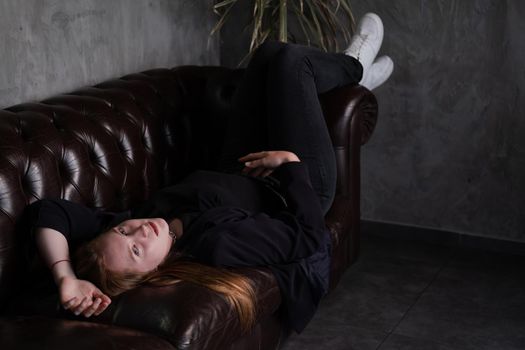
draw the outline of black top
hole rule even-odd
[[[72,251],[81,243],[94,237],[104,230],[130,218],[151,217],[162,217],[168,220],[178,216],[183,222],[183,236],[177,240],[173,248],[193,257],[196,261],[214,266],[234,267],[245,266],[268,266],[275,276],[281,292],[285,318],[296,332],[302,331],[313,315],[321,298],[328,291],[331,244],[318,198],[311,185],[307,168],[302,162],[289,162],[282,165],[263,181],[247,176],[209,171],[195,171],[178,184],[161,190],[149,200],[130,211],[117,213],[91,209],[79,204],[59,199],[49,199],[36,202],[29,206],[31,232],[38,227],[52,228],[64,234]],[[270,184],[272,178],[277,180]]]

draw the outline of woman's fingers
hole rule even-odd
[[[79,301],[77,297],[74,297],[64,303],[63,306],[63,308],[67,310],[68,309],[73,308],[71,307],[76,307],[81,301],[80,299]]]
[[[245,167],[241,170],[241,173],[246,174],[251,173],[255,170],[261,165],[259,160],[255,160],[257,161],[252,161],[248,163],[245,163]]]
[[[86,317],[89,317],[93,315],[100,305],[102,301],[101,298],[96,298],[90,306],[83,311],[83,315]]]
[[[107,303],[107,304],[111,303],[111,299],[105,294],[103,293],[98,289],[94,291],[93,297],[96,298],[101,298],[101,301]]]
[[[94,315],[97,316],[101,313],[108,307],[110,303],[102,301],[99,306],[95,312]]]
[[[273,168],[277,167],[282,161],[279,160],[279,151],[262,151],[255,153],[250,153],[247,155],[238,159],[240,161],[245,162],[245,167],[241,171],[242,174],[249,175],[255,177],[261,176],[264,177],[269,175],[273,170]]]
[[[100,293],[96,295],[101,299],[101,303],[98,306],[94,313],[95,317],[96,316],[103,312],[111,303],[111,299],[106,295],[101,292]]]
[[[251,168],[258,166],[261,162],[262,158],[254,158],[252,159],[246,159],[244,162],[245,166],[253,167]]]
[[[245,166],[247,166],[251,168],[255,168],[262,165],[262,159],[254,159],[256,160],[247,161],[245,162]]]
[[[81,313],[88,307],[92,305],[93,301],[91,298],[86,296],[87,297],[84,297],[82,301],[79,305],[74,308],[71,309],[71,310],[75,315],[79,315]]]
[[[100,296],[102,300],[102,302],[108,304],[108,306],[111,302],[111,299],[106,295],[105,294],[101,294]]]
[[[78,299],[77,297],[72,298],[63,305],[64,309],[69,309],[76,315],[82,314],[86,317],[89,317],[93,315],[98,315],[104,311],[108,307],[111,302],[110,298],[104,294],[101,294],[94,299],[96,300],[91,300],[88,296],[82,299]]]
[[[238,158],[239,161],[243,161],[255,159],[259,158],[262,156],[266,155],[266,151],[259,151],[261,152],[250,153],[242,157]]]

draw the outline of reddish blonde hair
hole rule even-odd
[[[256,297],[253,287],[248,278],[224,268],[214,267],[186,260],[180,253],[172,251],[161,265],[155,270],[143,273],[137,272],[118,272],[110,270],[106,267],[97,238],[103,236],[101,235],[93,240],[83,245],[76,251],[74,261],[76,274],[79,278],[91,281],[105,293],[110,296],[115,296],[144,284],[156,286],[166,286],[175,284],[181,281],[186,281],[205,287],[222,295],[236,310],[242,331],[246,332],[254,325],[256,316]]]

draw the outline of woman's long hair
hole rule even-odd
[[[248,278],[230,271],[224,268],[213,267],[183,259],[180,253],[171,251],[167,259],[155,270],[143,273],[129,272],[117,272],[107,269],[99,245],[99,240],[95,239],[81,246],[76,252],[74,258],[75,270],[79,278],[91,281],[105,293],[110,296],[115,296],[144,284],[156,286],[166,286],[175,284],[181,281],[187,281],[202,286],[219,293],[234,307],[237,312],[242,332],[246,332],[253,326],[256,316],[256,298],[254,290]]]

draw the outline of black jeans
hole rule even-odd
[[[307,165],[312,185],[319,197],[324,214],[329,210],[335,196],[337,175],[335,154],[318,97],[319,94],[341,86],[358,83],[362,76],[362,66],[356,59],[341,53],[327,53],[317,49],[300,45],[269,41],[261,45],[255,52],[246,69],[242,80],[232,99],[233,115],[231,119],[219,162],[219,169],[226,172],[237,173],[245,167],[237,159],[249,153],[267,150],[284,150],[293,152]]]

